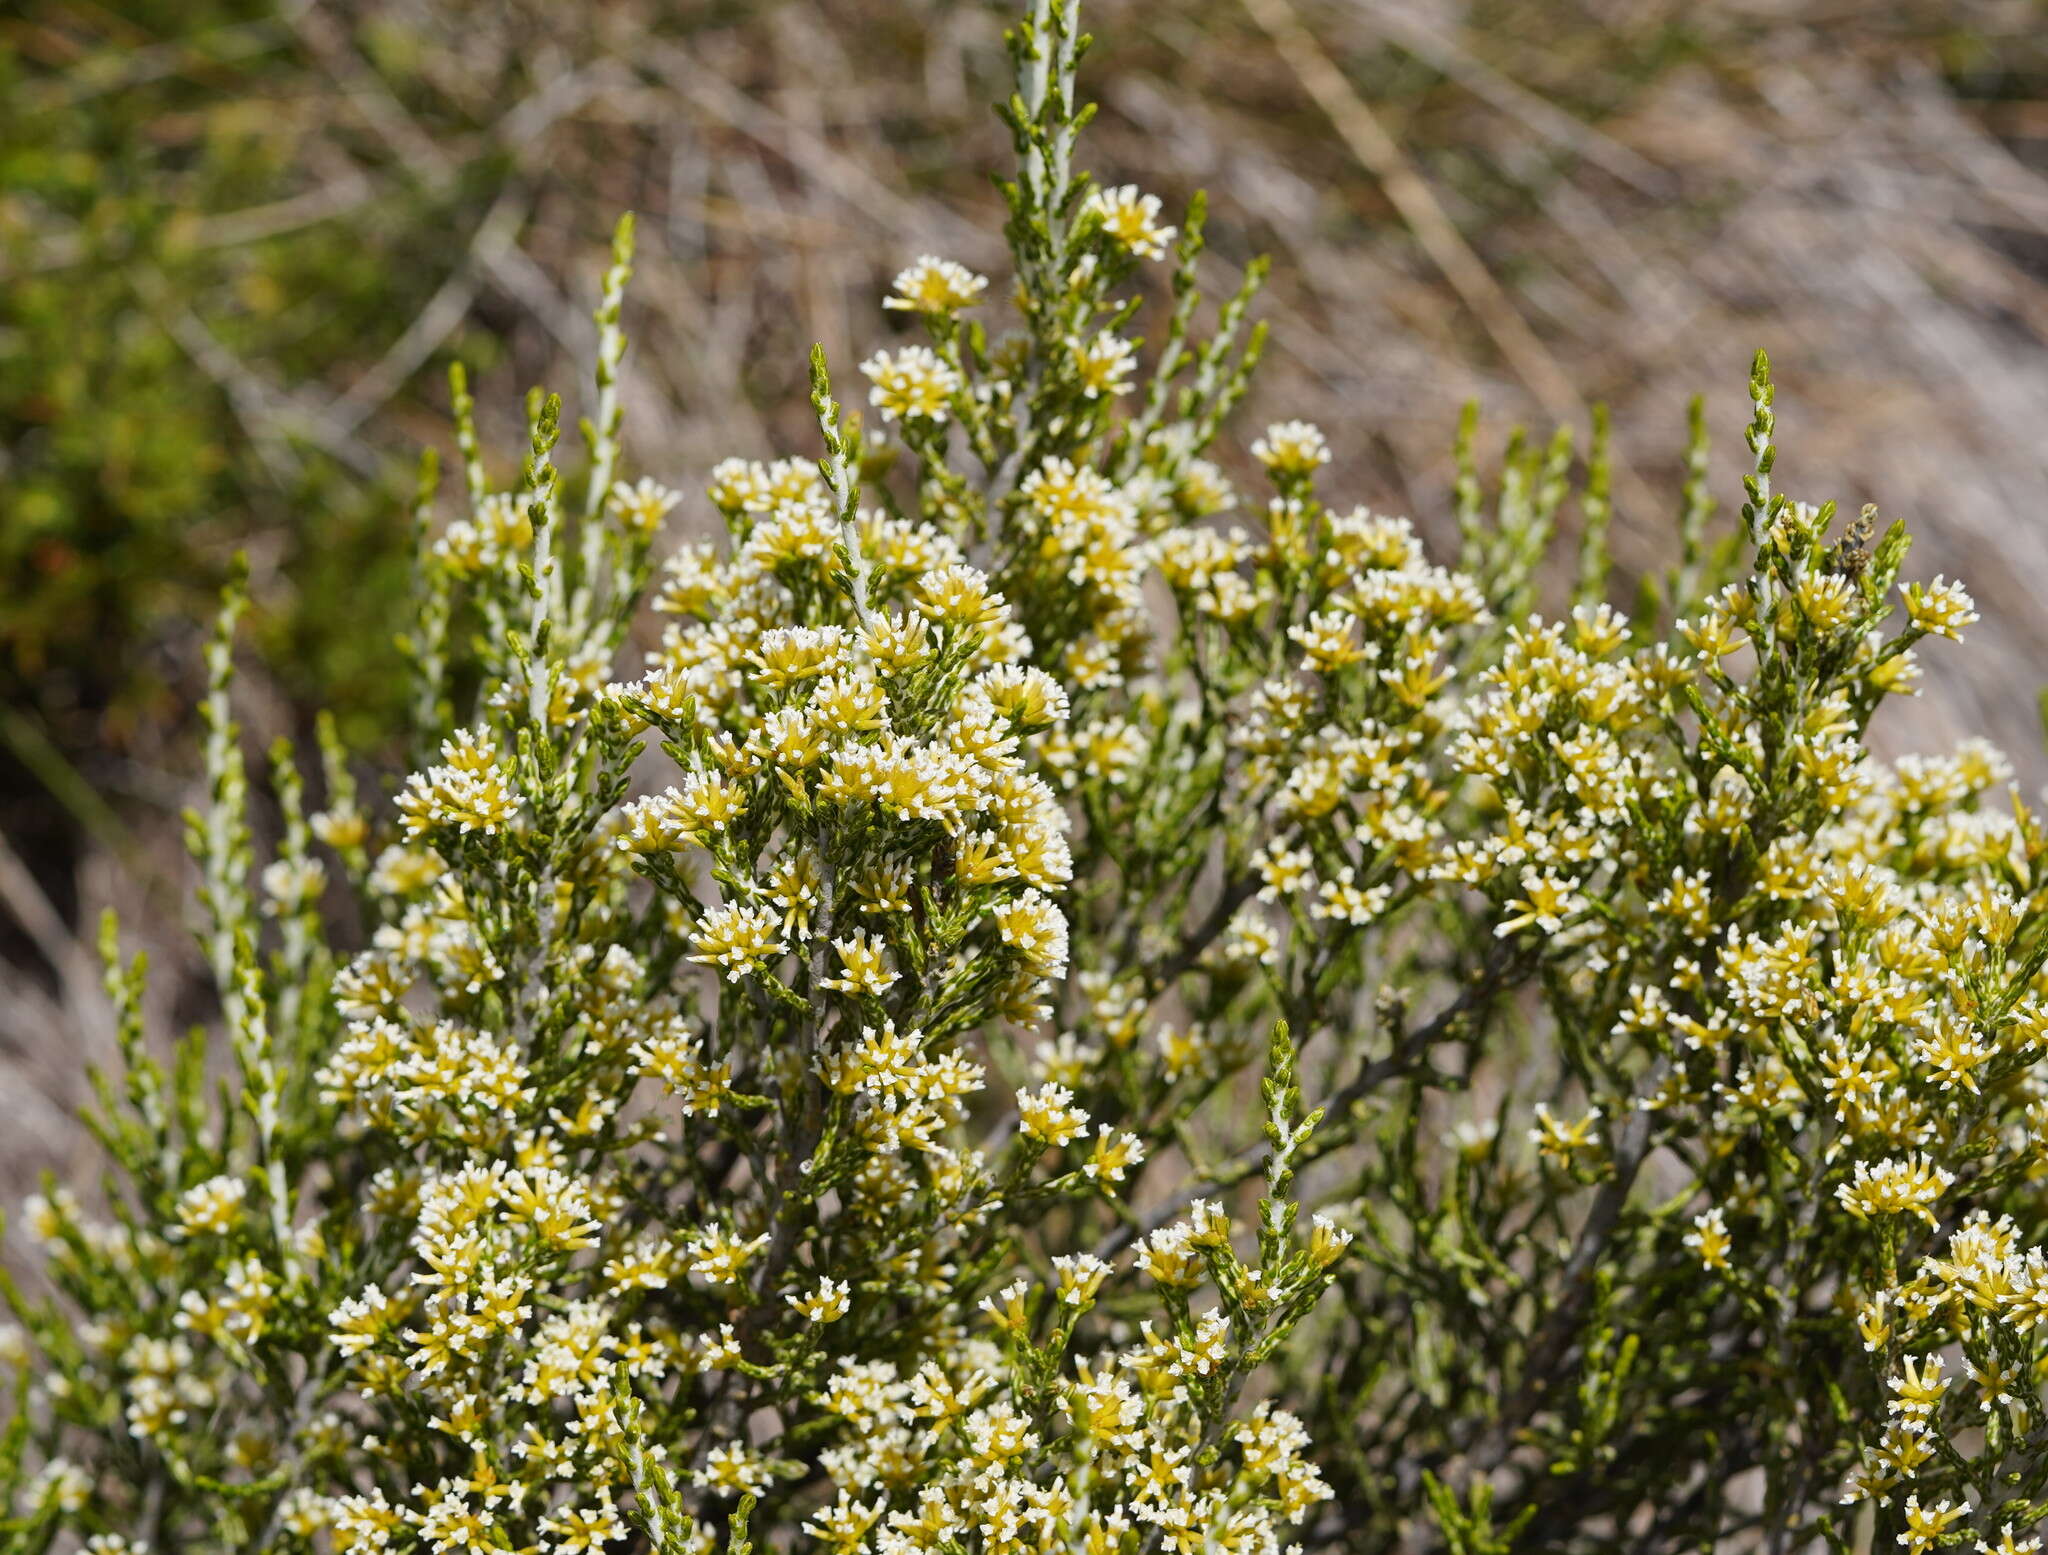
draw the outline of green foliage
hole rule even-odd
[[[391,803],[365,796],[331,722],[319,730],[325,805],[308,814],[292,749],[269,762],[282,838],[258,869],[228,651],[245,600],[232,579],[207,667],[208,803],[188,823],[224,1041],[193,1033],[165,1066],[141,1030],[141,973],[104,940],[125,1068],[98,1089],[110,1182],[101,1214],[55,1185],[28,1212],[52,1295],[8,1291],[22,1401],[0,1453],[8,1536],[24,1549],[776,1550],[976,1551],[1575,1550],[2025,1543],[2048,1487],[2040,1141],[2048,1121],[2048,838],[1986,745],[1883,765],[1862,742],[1883,700],[1913,689],[1916,645],[1976,620],[1958,585],[1898,583],[1906,535],[1779,491],[1771,376],[1757,356],[1740,536],[1712,548],[1699,416],[1671,569],[1632,620],[1609,604],[1607,437],[1517,439],[1489,473],[1460,438],[1457,567],[1432,564],[1406,521],[1326,501],[1323,433],[1289,421],[1250,445],[1271,490],[1241,497],[1206,458],[1260,354],[1255,271],[1219,301],[1202,295],[1200,205],[1176,227],[1136,188],[1097,188],[1074,164],[1084,37],[1071,0],[1037,0],[1012,34],[1014,329],[979,323],[987,279],[933,257],[906,268],[888,301],[927,336],[861,362],[879,427],[846,410],[822,350],[810,362],[820,458],[721,462],[707,488],[727,538],[653,555],[676,491],[616,476],[629,222],[604,281],[586,487],[560,480],[561,401],[534,391],[518,484],[491,488],[465,378],[457,372],[458,517],[423,468],[406,706],[420,756]],[[1567,614],[1539,615],[1544,563],[1568,521],[1579,535]],[[635,679],[613,678],[642,605],[667,620]],[[1133,283],[1148,262],[1173,275],[1157,318]],[[360,912],[361,937],[329,928],[330,893]]]
[[[261,621],[265,652],[289,688],[336,698],[360,738],[390,723],[382,663],[404,570],[391,536],[389,498],[375,446],[340,432],[333,412],[308,413],[304,381],[357,352],[363,331],[412,302],[399,268],[363,266],[361,231],[330,223],[244,242],[235,223],[292,193],[282,158],[290,139],[264,120],[263,86],[290,43],[267,6],[205,0],[193,4],[126,6],[120,16],[24,18],[0,37],[0,258],[8,276],[7,328],[0,330],[0,438],[8,473],[0,488],[0,583],[11,603],[0,622],[0,697],[51,730],[61,750],[125,745],[178,710],[153,647],[218,588],[235,543],[255,532],[273,537],[299,592],[293,610]],[[318,316],[287,307],[287,298],[319,295]]]

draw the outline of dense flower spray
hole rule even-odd
[[[232,589],[210,666],[207,804],[190,823],[223,1034],[160,1051],[140,1030],[141,971],[106,944],[125,1062],[97,1116],[113,1170],[101,1208],[53,1185],[25,1215],[52,1297],[15,1291],[0,1354],[21,1383],[0,1463],[8,1546],[37,1551],[873,1551],[880,1555],[1277,1555],[1278,1550],[1832,1548],[2028,1550],[2048,1486],[2043,1228],[2048,838],[1988,746],[1880,764],[1862,738],[1883,699],[1914,691],[1916,645],[1976,619],[1957,584],[1898,584],[1906,534],[1778,493],[1772,380],[1757,358],[1740,536],[1711,546],[1700,437],[1669,570],[1624,614],[1608,599],[1606,446],[1510,443],[1489,494],[1463,433],[1455,566],[1432,560],[1407,521],[1326,498],[1324,432],[1287,421],[1248,443],[1260,489],[1240,493],[1209,456],[1264,344],[1246,317],[1261,271],[1213,308],[1197,284],[1204,214],[1077,171],[1079,33],[1071,0],[1038,0],[1013,33],[1012,328],[995,328],[989,279],[932,254],[906,265],[884,305],[924,335],[864,359],[865,419],[813,360],[819,456],[725,460],[707,479],[724,540],[661,546],[683,494],[619,472],[628,222],[603,289],[597,388],[581,476],[558,475],[559,404],[536,394],[517,478],[493,477],[456,377],[462,515],[440,522],[433,465],[421,482],[414,769],[378,799],[323,730],[320,810],[307,814],[294,752],[273,753],[276,854],[258,869],[231,696]],[[1582,540],[1569,599],[1541,612],[1554,529],[1575,510]]]

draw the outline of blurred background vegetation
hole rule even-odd
[[[587,316],[615,215],[642,213],[625,392],[631,465],[694,491],[717,456],[808,450],[804,354],[814,338],[844,364],[887,327],[877,299],[896,268],[925,250],[999,269],[998,206],[986,178],[1008,151],[987,104],[1003,88],[1002,7],[932,0],[17,0],[0,9],[0,872],[0,1084],[23,1100],[0,1161],[61,1157],[79,1050],[98,1041],[80,922],[108,901],[177,965],[176,811],[192,797],[191,707],[208,604],[236,548],[251,554],[257,602],[244,709],[254,738],[304,732],[330,706],[357,749],[387,748],[397,705],[391,638],[405,599],[405,494],[418,448],[446,441],[446,366],[467,363],[501,451],[523,387],[585,385],[593,338]],[[1909,744],[1990,732],[2032,781],[2046,775],[2033,710],[2048,620],[2048,17],[2024,0],[1092,0],[1093,169],[1180,200],[1206,186],[1216,266],[1272,252],[1274,343],[1249,418],[1305,415],[1340,450],[1331,490],[1406,513],[1446,540],[1451,435],[1462,401],[1482,402],[1495,447],[1510,423],[1583,425],[1593,401],[1611,405],[1620,455],[1615,550],[1625,572],[1659,564],[1676,502],[1687,396],[1706,391],[1724,502],[1735,484],[1747,354],[1763,345],[1777,362],[1787,488],[1906,515],[1919,537],[1913,570],[1964,575],[1985,613],[1960,676],[1935,663]],[[170,1016],[204,1007],[164,977]]]

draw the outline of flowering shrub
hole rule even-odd
[[[207,706],[211,803],[190,822],[226,1047],[194,1034],[164,1063],[139,1029],[141,968],[106,950],[126,1061],[96,1117],[112,1168],[101,1211],[54,1187],[27,1210],[52,1297],[10,1291],[20,1402],[0,1452],[14,1547],[155,1550],[1118,1552],[1762,1547],[2028,1550],[2048,1492],[2043,1214],[2048,836],[1988,747],[1881,765],[1861,742],[1880,701],[1913,690],[1916,645],[1976,619],[1961,587],[1897,582],[1907,537],[1777,492],[1771,379],[1758,357],[1740,536],[1710,548],[1701,441],[1672,566],[1627,617],[1607,603],[1605,454],[1511,445],[1490,498],[1466,453],[1456,569],[1431,562],[1406,521],[1325,501],[1323,434],[1288,422],[1250,444],[1271,491],[1239,495],[1205,458],[1260,352],[1246,284],[1212,311],[1196,285],[1201,209],[1168,224],[1155,198],[1076,173],[1078,32],[1071,0],[1039,0],[1015,33],[1014,331],[987,332],[987,278],[920,258],[888,298],[927,338],[862,362],[878,436],[813,372],[823,458],[721,463],[708,490],[730,538],[652,558],[676,492],[620,475],[617,379],[630,225],[606,282],[588,476],[573,495],[556,474],[559,405],[536,396],[519,480],[494,490],[456,382],[466,515],[436,528],[429,468],[411,669],[420,769],[373,804],[330,737],[313,814],[289,749],[273,753],[277,856],[258,871],[230,696],[231,590]],[[1535,615],[1539,565],[1569,504],[1581,529],[1573,603]],[[1171,275],[1158,350],[1134,337],[1145,265]],[[643,596],[667,623],[632,679],[614,679]]]

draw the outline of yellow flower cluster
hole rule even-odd
[[[1333,1551],[1730,1547],[2031,1550],[2048,1491],[2048,831],[1986,744],[1881,762],[1865,737],[1883,699],[1917,689],[1915,646],[1977,619],[1960,585],[1899,583],[1906,537],[1778,494],[1768,364],[1753,375],[1740,548],[1709,545],[1699,440],[1675,560],[1626,613],[1609,602],[1607,450],[1511,441],[1492,494],[1461,442],[1455,566],[1433,561],[1408,520],[1326,500],[1331,441],[1299,420],[1268,426],[1233,464],[1263,495],[1241,498],[1208,456],[1261,348],[1244,289],[1203,308],[1199,203],[1173,226],[1136,186],[1095,189],[1072,166],[1078,33],[1072,0],[1036,0],[1012,47],[1014,332],[981,327],[986,278],[935,254],[902,269],[886,302],[924,334],[861,362],[880,435],[812,378],[821,459],[723,460],[701,506],[619,470],[625,229],[605,284],[587,473],[566,490],[553,462],[561,405],[536,396],[514,489],[496,490],[456,379],[463,513],[425,546],[413,664],[418,765],[374,805],[325,730],[322,809],[309,817],[294,763],[276,764],[274,854],[260,868],[229,699],[234,593],[209,661],[207,803],[191,826],[224,1045],[161,1063],[142,1038],[141,972],[110,957],[107,985],[126,1064],[98,1126],[117,1171],[105,1221],[57,1187],[25,1216],[57,1303],[18,1299],[0,1344],[27,1406],[0,1448],[0,1529],[32,1550],[598,1555],[761,1549],[871,1555],[1278,1555],[1300,1539]],[[1162,261],[1172,302],[1153,350],[1132,333],[1144,261]],[[1577,582],[1541,565],[1575,496]],[[345,892],[361,926],[329,935],[322,910]]]

